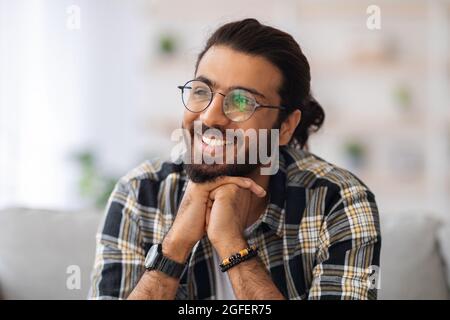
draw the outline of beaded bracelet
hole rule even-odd
[[[228,258],[224,259],[220,265],[221,269],[222,272],[226,272],[228,270],[232,267],[257,255],[258,249],[256,246],[253,245],[249,247],[241,250],[237,253],[232,255]]]

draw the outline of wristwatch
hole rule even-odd
[[[173,278],[180,279],[187,267],[187,263],[181,264],[170,259],[164,256],[162,252],[162,244],[154,244],[150,249],[147,254],[145,261],[145,268],[150,271],[151,270],[155,270],[160,271]]]

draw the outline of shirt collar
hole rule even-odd
[[[273,175],[270,178],[268,190],[269,196],[269,202],[267,207],[265,211],[261,217],[261,221],[270,227],[280,238],[283,237],[284,229],[285,214],[286,188],[286,169],[284,151],[283,153],[283,148],[284,147],[280,148],[279,160],[279,168],[277,172]]]

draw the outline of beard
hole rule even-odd
[[[236,177],[241,176],[247,176],[251,174],[261,166],[260,162],[254,163],[250,163],[249,158],[249,150],[248,145],[246,142],[244,146],[245,150],[245,163],[237,163],[236,158],[237,152],[234,153],[235,155],[234,163],[214,163],[210,164],[204,163],[195,163],[193,160],[193,153],[191,152],[191,161],[184,164],[185,171],[189,179],[195,183],[200,183],[211,182],[220,177],[227,176],[231,176]],[[191,151],[194,148],[194,136],[195,134],[193,126],[188,130],[190,135]],[[211,128],[202,124],[202,133]],[[224,131],[219,128],[213,128],[222,132],[225,137]],[[223,156],[225,156],[224,152]]]
[[[190,180],[196,183],[200,183],[209,182],[213,181],[219,177],[226,176],[231,176],[238,177],[246,176],[252,173],[259,168],[260,164],[185,164],[186,173]]]

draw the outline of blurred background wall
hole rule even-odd
[[[100,0],[0,0],[0,207],[23,207],[70,210],[103,205],[115,180],[144,160],[157,157],[168,158],[175,143],[170,141],[170,132],[179,126],[183,110],[177,86],[192,78],[195,59],[209,34],[222,23],[247,17],[253,17],[291,33],[300,44],[311,64],[313,92],[326,111],[325,126],[310,140],[311,151],[331,162],[354,171],[376,194],[380,212],[415,211],[450,217],[450,119],[449,86],[450,82],[449,23],[450,1],[433,0],[378,0],[374,1],[354,0],[327,1],[323,0],[248,1]],[[368,28],[367,21],[373,12],[367,10],[371,4],[380,9],[380,28]]]

